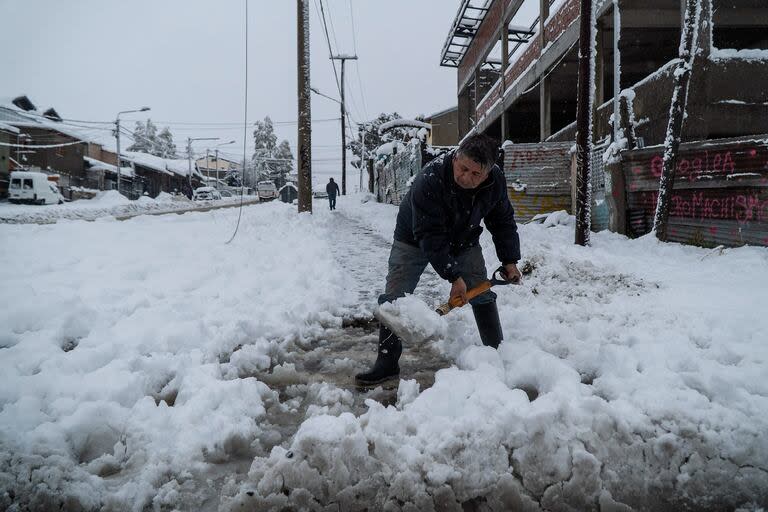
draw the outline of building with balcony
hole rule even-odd
[[[443,48],[440,65],[457,67],[458,126],[460,138],[473,130],[516,143],[574,139],[575,130],[580,0],[463,0]],[[647,146],[663,141],[672,91],[672,80],[679,47],[684,4],[679,0],[595,0],[595,140],[611,136],[611,115],[619,117],[621,90],[633,104],[627,114],[633,116],[637,135]],[[698,39],[699,52],[689,95],[689,117],[684,129],[684,140],[701,140],[768,132],[768,4],[761,0],[703,0]]]

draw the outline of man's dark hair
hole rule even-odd
[[[494,165],[498,157],[499,147],[496,141],[490,137],[482,134],[475,134],[464,139],[459,146],[456,153],[463,155],[469,158],[480,165],[483,169],[488,170]]]

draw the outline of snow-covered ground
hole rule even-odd
[[[240,198],[236,197],[213,201],[194,202],[183,196],[174,196],[162,192],[156,199],[145,196],[133,201],[115,191],[100,192],[92,199],[83,199],[58,205],[38,205],[12,204],[8,202],[0,202],[0,223],[54,223],[61,219],[69,219],[94,220],[98,218],[109,216],[121,218],[150,213],[159,213],[208,208],[214,206],[239,204]],[[246,202],[253,202],[256,198],[246,198]]]
[[[405,372],[392,405],[368,399],[367,410],[356,410],[355,399],[369,397],[343,385],[359,367],[323,346],[325,333],[341,330],[344,320],[368,315],[381,285],[396,208],[342,197],[334,213],[318,201],[314,216],[295,214],[295,207],[274,203],[244,208],[240,231],[232,245],[225,244],[237,220],[237,209],[127,220],[63,221],[50,225],[0,225],[0,463],[0,509],[151,510],[606,510],[753,509],[768,506],[768,320],[764,303],[768,280],[768,248],[710,250],[659,243],[649,237],[634,241],[609,233],[594,234],[592,248],[574,247],[572,226],[521,225],[524,260],[529,271],[522,286],[501,288],[498,299],[506,338],[498,352],[481,346],[470,310],[462,309],[438,320],[418,300],[403,300],[402,311],[423,319],[422,342],[405,343],[408,354],[425,345],[435,346],[452,365],[436,372],[434,385],[425,391]],[[331,360],[341,375],[327,381],[299,382],[289,356],[307,352]],[[427,279],[429,301],[447,294],[447,285]],[[489,236],[482,239],[489,271],[498,266]]]

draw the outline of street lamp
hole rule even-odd
[[[193,194],[192,179],[192,153],[191,144],[193,141],[210,140],[221,140],[217,137],[202,137],[194,138],[188,137],[187,151],[188,153],[188,183],[190,191],[190,198]]]
[[[214,160],[216,164],[216,187],[218,190],[219,178],[219,174],[218,151],[219,153],[218,147],[235,143],[235,140],[231,140],[231,141],[223,143],[217,144],[215,147],[215,156]],[[209,157],[209,148],[206,148],[206,172],[210,178],[210,173],[208,155]]]
[[[118,193],[121,193],[121,168],[120,141],[120,115],[123,114],[139,112],[145,112],[150,110],[150,107],[145,106],[138,109],[122,111],[117,113],[115,124],[116,125],[116,129],[115,133],[117,146],[116,149],[117,156],[116,160],[117,166],[117,189]]]

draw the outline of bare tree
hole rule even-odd
[[[681,40],[679,52],[679,63],[674,73],[673,92],[665,141],[662,170],[654,222],[654,230],[657,238],[662,241],[666,241],[671,197],[674,186],[678,153],[682,135],[682,129],[686,111],[688,91],[698,39],[698,29],[701,12],[701,0],[687,0],[684,20],[681,35]]]

